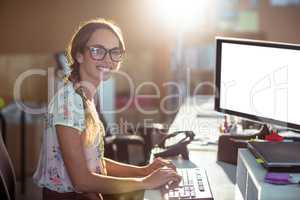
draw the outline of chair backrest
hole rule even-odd
[[[0,137],[0,190],[1,200],[2,200],[2,196],[4,195],[4,200],[6,199],[9,200],[15,200],[16,186],[16,178],[12,163],[10,158],[3,141],[2,137]]]
[[[135,135],[130,135],[116,134],[118,135],[108,136],[110,137],[105,137],[105,153],[106,151],[106,154],[108,149],[110,154],[109,158],[111,158],[120,162],[139,165],[144,165],[146,162],[145,158],[144,149],[145,144],[144,140],[141,136]]]
[[[4,143],[6,142],[6,121],[3,114],[2,113],[0,109],[0,126],[1,124],[0,128],[1,126],[0,133],[3,133],[1,134],[0,135],[1,137],[2,135]]]

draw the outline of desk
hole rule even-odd
[[[215,200],[232,200],[234,197],[235,191],[234,193],[236,170],[236,166],[216,161],[217,149],[217,145],[206,142],[208,140],[201,140],[198,144],[196,143],[189,145],[190,157],[190,161],[178,159],[172,159],[175,164],[178,168],[198,167],[202,167],[206,169],[213,196]],[[172,124],[168,132],[172,132],[176,130],[191,130],[196,133],[196,137],[201,139],[201,135],[207,139],[214,139],[218,134],[217,124],[221,119],[213,110],[212,98],[210,96],[206,97],[201,96],[201,97],[188,98],[181,107]],[[146,190],[144,200],[156,200],[163,199],[159,190]],[[202,148],[194,148],[199,145]],[[197,117],[197,115],[201,115],[204,117]],[[204,125],[201,130],[198,128]],[[207,135],[211,132],[211,136]],[[194,123],[200,123],[198,124],[192,124]]]

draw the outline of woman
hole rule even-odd
[[[39,164],[34,176],[34,181],[41,187],[43,187],[43,199],[101,199],[101,194],[125,193],[138,190],[155,188],[172,182],[177,184],[180,180],[180,176],[176,173],[174,165],[168,161],[161,159],[157,159],[152,163],[143,167],[139,167],[116,162],[103,157],[104,151],[104,144],[103,142],[104,130],[103,126],[97,115],[93,99],[97,88],[101,82],[107,80],[113,71],[118,70],[124,54],[125,47],[122,35],[120,30],[116,25],[101,19],[88,22],[81,26],[72,39],[68,50],[72,71],[65,85],[55,96],[50,103],[48,109],[47,128],[44,134],[43,142]]]

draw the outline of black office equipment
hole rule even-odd
[[[261,134],[256,134],[264,136],[270,133],[269,126],[274,125],[285,127],[289,129],[300,130],[300,120],[299,116],[300,110],[299,104],[300,100],[299,90],[300,82],[299,73],[300,75],[300,45],[275,42],[227,38],[219,38],[216,39],[216,77],[215,110],[220,112],[245,118],[261,123],[263,127]],[[275,155],[279,153],[269,146],[263,146],[266,148]]]
[[[300,142],[257,142],[253,141],[248,143],[248,148],[255,156],[263,161],[262,164],[264,167],[270,171],[283,172],[300,172]]]
[[[189,160],[189,155],[188,151],[187,146],[194,138],[195,134],[191,131],[179,131],[169,134],[164,138],[159,146],[159,147],[163,149],[159,152],[154,154],[155,157],[169,157],[181,155],[183,159],[188,160]],[[168,145],[166,144],[168,139],[169,140],[172,139],[174,137],[181,135],[183,137],[182,138],[174,144]]]
[[[6,144],[6,120],[4,116],[1,111],[0,109],[0,121],[1,127],[0,131],[1,129],[4,144]]]
[[[14,200],[16,196],[16,178],[14,170],[11,159],[10,158],[5,146],[3,142],[2,137],[0,137],[0,184],[0,195],[1,199],[6,200]],[[0,133],[1,135],[1,130]]]
[[[54,54],[54,57],[56,61],[57,66],[56,71],[57,74],[57,70],[62,70],[63,74],[61,75],[68,75],[71,71],[71,69],[70,69],[68,60],[67,53],[63,51],[62,52],[58,52]]]

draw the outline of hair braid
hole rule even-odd
[[[76,93],[79,94],[82,99],[84,109],[85,119],[85,145],[88,146],[95,144],[96,146],[99,142],[100,138],[98,136],[98,140],[96,141],[98,135],[102,137],[103,137],[104,133],[104,129],[102,129],[101,123],[98,116],[95,106],[87,97],[82,87],[81,86],[77,87],[80,82],[79,66],[74,63],[73,64],[71,73],[69,76],[67,80],[72,83],[74,88],[75,88]]]

